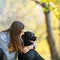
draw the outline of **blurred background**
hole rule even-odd
[[[25,29],[23,30],[28,31],[28,30],[34,32],[37,37],[36,44],[36,51],[46,60],[60,60],[60,0],[0,0],[0,31],[7,29],[8,29],[13,21],[18,20],[24,23],[25,27]]]

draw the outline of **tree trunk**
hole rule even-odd
[[[55,45],[53,34],[53,30],[51,22],[52,23],[51,21],[50,12],[49,10],[49,12],[45,12],[45,14],[46,20],[45,18],[46,22],[47,34],[47,40],[49,45],[51,56],[52,60],[59,60],[57,51]]]

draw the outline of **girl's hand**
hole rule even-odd
[[[31,46],[25,46],[23,52],[24,53],[26,53],[30,50],[34,48],[33,45],[29,45]]]

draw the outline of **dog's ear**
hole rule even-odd
[[[28,33],[27,32],[23,32],[25,33],[22,35],[23,42],[24,41],[28,40],[27,37],[28,37]]]
[[[31,35],[31,32],[28,31],[24,32],[24,36],[23,34],[24,38],[24,39],[29,40]]]

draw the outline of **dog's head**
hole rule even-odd
[[[30,41],[35,41],[36,39],[36,38],[35,34],[29,31],[25,32],[24,31],[24,35],[22,35],[22,38],[24,42],[25,47],[26,46],[30,46],[28,45],[34,44]]]

